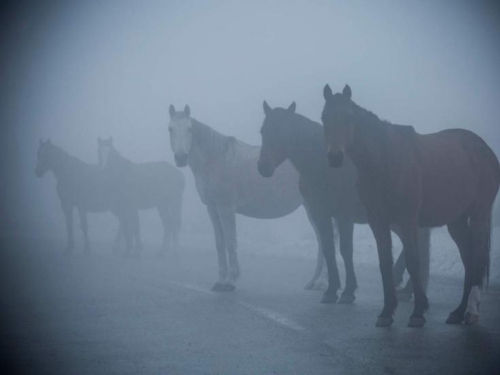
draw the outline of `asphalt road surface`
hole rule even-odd
[[[429,295],[431,306],[424,329],[406,328],[413,302],[400,303],[393,326],[389,328],[376,328],[374,324],[382,306],[381,282],[377,266],[357,268],[359,288],[353,305],[320,305],[321,292],[301,290],[314,268],[314,260],[286,257],[254,256],[239,252],[243,275],[236,292],[218,294],[209,291],[216,278],[216,253],[188,249],[179,257],[156,257],[152,249],[145,249],[141,259],[125,259],[113,256],[107,245],[95,245],[91,256],[84,256],[78,248],[71,257],[60,254],[61,243],[53,240],[2,240],[0,253],[2,373],[61,374],[417,374],[500,374],[500,288],[492,285],[483,297],[480,323],[474,326],[451,326],[443,323],[460,298],[462,281],[432,275]]]

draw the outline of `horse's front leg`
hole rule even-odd
[[[225,291],[225,283],[227,279],[228,273],[228,267],[226,251],[223,228],[221,222],[217,208],[215,204],[208,204],[207,207],[208,213],[213,226],[215,238],[215,243],[217,252],[218,260],[218,277],[217,281],[213,287],[212,286],[212,291]]]
[[[344,261],[346,273],[346,286],[338,303],[348,304],[354,302],[355,298],[354,292],[357,287],[357,282],[354,269],[353,260],[353,241],[354,221],[351,219],[343,219],[345,218],[337,220],[338,224],[340,241],[340,251]]]
[[[316,207],[309,207],[310,214],[320,238],[321,245],[327,266],[328,272],[328,287],[323,296],[321,303],[334,303],[338,300],[337,291],[341,285],[337,266],[334,241],[334,234],[332,220],[329,214],[325,212],[320,208]]]
[[[225,245],[229,260],[229,272],[227,280],[226,279],[225,289],[232,292],[235,288],[236,281],[240,276],[240,269],[237,254],[237,245],[236,222],[236,210],[233,204],[219,204],[217,208],[224,235]]]
[[[376,240],[379,259],[379,264],[382,277],[382,281],[384,293],[384,306],[381,313],[378,318],[376,325],[378,327],[387,327],[393,324],[393,317],[397,304],[396,292],[394,287],[393,272],[392,243],[390,227],[385,221],[372,215],[369,215],[369,224]]]
[[[73,250],[74,246],[74,242],[73,219],[73,206],[64,204],[62,206],[64,215],[65,217],[67,236],[67,246],[65,250],[65,254],[71,254]]]
[[[405,258],[406,266],[410,275],[414,291],[415,299],[415,306],[408,325],[410,327],[422,327],[425,323],[424,313],[428,308],[428,300],[422,282],[420,262],[420,255],[418,245],[418,225],[417,220],[413,220],[409,223],[406,223],[401,226],[403,246],[405,250]]]
[[[88,234],[88,226],[87,213],[84,209],[80,208],[78,208],[79,219],[82,232],[83,232],[84,240],[84,252],[89,254],[90,250],[90,244]]]

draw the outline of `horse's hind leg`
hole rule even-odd
[[[232,205],[218,205],[217,208],[224,235],[225,245],[228,256],[229,266],[229,273],[225,285],[225,290],[232,291],[235,289],[235,282],[240,276],[240,269],[237,254],[236,220],[236,216],[235,207]]]
[[[425,323],[424,313],[428,308],[428,300],[422,282],[420,262],[421,263],[418,245],[418,226],[416,220],[401,226],[403,246],[405,250],[405,254],[406,266],[411,277],[414,291],[415,301],[415,306],[408,325],[410,327],[422,327]]]
[[[308,218],[310,223],[313,228],[317,241],[318,245],[317,258],[316,265],[314,273],[312,277],[304,287],[305,290],[320,289],[320,285],[316,285],[317,282],[321,275],[324,268],[325,259],[322,248],[321,242],[321,238],[315,225],[312,219],[308,208],[304,205]],[[327,286],[327,282],[325,282],[325,289]]]
[[[225,283],[227,278],[228,272],[228,268],[227,257],[225,247],[224,233],[222,227],[219,215],[217,209],[216,205],[207,205],[208,213],[213,226],[215,237],[216,247],[218,258],[218,280],[212,288],[213,291],[223,291]]]
[[[344,290],[338,303],[348,304],[354,302],[355,298],[354,292],[357,287],[357,282],[354,269],[353,260],[353,240],[354,222],[350,219],[343,219],[336,221],[338,222],[340,242],[340,251],[344,261],[346,272],[346,285]]]
[[[490,240],[491,228],[490,229],[491,222],[490,211],[486,214],[472,214],[470,220],[470,227],[472,238],[472,253],[470,257],[472,261],[471,290],[469,293],[464,319],[465,324],[473,324],[479,321],[479,309],[481,293],[481,288],[485,277],[488,273],[489,263]]]
[[[472,238],[470,229],[468,223],[468,215],[464,215],[448,225],[448,230],[451,237],[458,247],[465,271],[463,296],[460,305],[455,310],[451,312],[446,322],[448,324],[461,324],[464,319],[465,312],[467,305],[467,301],[472,285],[472,267],[471,256]]]

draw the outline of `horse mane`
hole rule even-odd
[[[193,137],[193,142],[195,142],[206,155],[214,157],[225,154],[230,146],[236,142],[236,138],[231,136],[224,135],[209,126],[202,123],[192,118],[191,118]]]
[[[92,165],[70,154],[61,147],[53,144],[50,146],[56,154],[58,159],[64,163],[64,165],[77,165],[86,166],[90,166]]]

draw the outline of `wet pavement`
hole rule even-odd
[[[12,372],[59,374],[367,374],[500,374],[500,287],[493,285],[483,295],[480,324],[473,326],[452,326],[444,324],[449,312],[455,308],[460,299],[462,281],[432,275],[429,293],[431,307],[424,329],[406,328],[413,302],[400,303],[392,328],[377,328],[373,325],[382,306],[382,292],[378,267],[357,267],[359,289],[353,305],[320,305],[321,292],[302,290],[314,267],[313,258],[253,255],[240,251],[242,277],[235,293],[210,293],[216,274],[216,253],[186,249],[180,257],[158,257],[147,247],[140,259],[125,259],[112,255],[111,246],[95,245],[91,256],[84,256],[77,248],[72,256],[62,256],[60,242],[52,240],[2,240],[0,254],[2,367]]]

